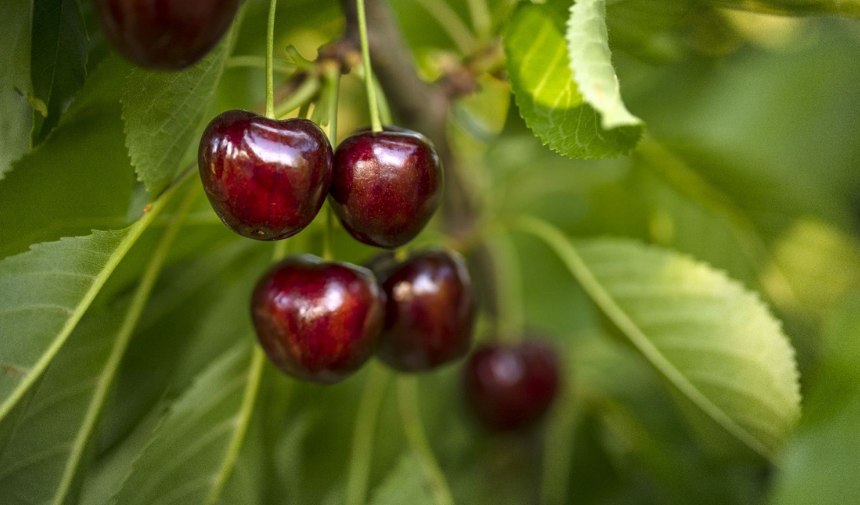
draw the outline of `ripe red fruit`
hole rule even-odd
[[[432,250],[415,254],[401,264],[391,264],[379,259],[374,260],[371,267],[375,269],[387,298],[385,327],[377,355],[385,363],[395,369],[408,372],[426,371],[464,356],[469,351],[475,318],[475,307],[469,274],[462,257],[458,253]]]
[[[383,323],[383,307],[380,290],[371,272],[363,268],[343,263],[325,263],[313,256],[290,257],[270,269],[257,284],[252,296],[251,313],[259,342],[273,363],[284,372],[304,380],[322,383],[335,383],[353,373],[371,357],[376,348]]]
[[[554,350],[543,343],[525,342],[517,345],[494,344],[482,346],[474,352],[468,361],[464,370],[464,387],[467,403],[483,426],[493,431],[503,432],[523,430],[534,425],[543,418],[556,396],[559,385],[559,365]]]
[[[443,173],[439,159],[431,142],[417,132],[401,131],[359,132],[344,140],[338,147],[335,154],[335,168],[330,191],[332,207],[349,233],[362,243],[387,248],[395,248],[408,242],[420,232],[431,218],[440,204],[443,185]]]
[[[233,110],[222,113],[212,120],[204,132],[199,144],[198,166],[203,186],[213,208],[225,224],[238,234],[260,240],[279,240],[295,235],[307,226],[316,216],[324,202],[332,177],[333,153],[325,133],[314,123],[305,119],[274,120],[247,111]]]
[[[240,0],[94,0],[95,8],[101,27],[107,38],[119,52],[134,63],[142,67],[160,70],[180,70],[197,62],[211,50],[227,31],[235,16]]]

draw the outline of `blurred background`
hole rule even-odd
[[[647,124],[646,135],[632,155],[602,160],[570,160],[545,148],[520,119],[503,66],[477,76],[474,91],[457,98],[448,117],[447,136],[468,192],[479,205],[479,229],[521,213],[541,217],[575,238],[621,236],[675,249],[724,271],[760,296],[783,325],[798,355],[804,416],[773,463],[721,437],[680,403],[654,370],[610,331],[562,263],[545,245],[523,234],[496,235],[495,288],[504,294],[501,323],[489,312],[482,312],[477,342],[523,327],[526,336],[552,340],[561,352],[567,378],[563,394],[543,428],[525,436],[497,437],[481,432],[461,407],[459,364],[421,377],[420,406],[428,436],[458,504],[721,504],[820,505],[860,503],[860,158],[860,21],[831,15],[790,16],[726,8],[723,3],[675,0],[607,0],[607,19],[613,60],[627,108]],[[86,478],[81,504],[108,504],[116,484],[116,471],[144,446],[164,404],[179,395],[208,364],[250,331],[247,294],[270,260],[270,247],[233,236],[200,198],[180,232],[120,370],[115,399],[106,414],[94,471]],[[34,126],[30,106],[21,96],[5,94],[0,121],[6,143],[0,154],[0,258],[23,252],[32,244],[127,225],[148,200],[132,172],[116,172],[116,161],[128,165],[118,104],[94,107],[77,127],[51,135],[38,157],[26,155]],[[366,371],[334,387],[298,384],[267,368],[259,409],[221,503],[335,504],[342,501],[353,432]],[[473,26],[469,2],[456,0],[389,0],[422,78],[433,81],[455,69],[469,53],[496,50],[514,1],[490,0],[487,22]],[[277,86],[284,95],[302,62],[341,34],[344,24],[339,4],[332,0],[292,0],[279,3],[276,32]],[[230,108],[262,109],[265,97],[263,61],[268,1],[248,0],[235,47],[206,118]],[[382,400],[370,474],[370,489],[386,484],[390,503],[417,503],[391,489],[391,478],[408,483],[415,473],[399,461],[405,443],[392,387]],[[81,326],[107,325],[124,306],[170,215],[157,218],[100,293]],[[339,137],[368,124],[362,81],[349,75],[342,80]],[[115,59],[98,30],[89,29],[87,72],[110,72]],[[337,259],[360,263],[375,253],[338,228],[334,243]],[[319,220],[289,243],[292,252],[320,250],[324,229]],[[462,247],[435,221],[414,247],[442,242]],[[89,1],[82,2],[87,27],[96,27]],[[549,8],[568,9],[569,2],[549,1]],[[486,267],[472,254],[473,273]]]

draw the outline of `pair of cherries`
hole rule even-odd
[[[211,121],[204,133],[199,146],[198,161],[202,182],[213,208],[227,226],[243,236],[261,240],[279,240],[293,236],[309,225],[316,216],[328,195],[333,209],[348,232],[359,241],[377,247],[394,248],[409,242],[423,229],[440,204],[443,184],[443,174],[439,159],[431,143],[422,135],[405,129],[388,129],[382,132],[359,132],[344,140],[334,153],[327,137],[315,123],[304,119],[273,120],[247,111],[232,110],[223,113]]]
[[[273,363],[286,373],[305,380],[322,383],[334,383],[352,374],[375,354],[386,364],[399,371],[416,372],[429,370],[461,357],[468,352],[475,318],[475,307],[469,274],[460,254],[439,250],[429,250],[414,254],[401,263],[390,258],[370,261],[370,269],[344,263],[326,263],[313,256],[291,257],[272,267],[258,283],[253,293],[251,305],[252,318],[260,343]]]

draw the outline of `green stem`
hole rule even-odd
[[[258,56],[246,55],[241,55],[239,56],[232,56],[227,61],[226,67],[231,69],[234,68],[258,68],[267,69],[267,59]],[[272,63],[274,72],[287,75],[294,73],[296,71],[296,67],[281,61],[273,61]]]
[[[288,242],[286,240],[282,240],[275,243],[275,246],[273,252],[273,262],[278,261],[286,255]]]
[[[304,80],[300,86],[285,100],[278,105],[274,113],[274,117],[280,118],[285,116],[294,110],[301,107],[310,101],[316,95],[319,90],[320,84],[319,78],[312,76]]]
[[[393,124],[392,116],[390,106],[381,85],[375,75],[372,75],[373,84],[376,91],[376,95],[379,99],[379,107],[380,117],[383,125],[389,125]]]
[[[104,368],[99,376],[84,419],[74,440],[53,504],[62,504],[67,500],[75,481],[80,464],[103,411],[120,365],[162,268],[171,246],[176,237],[185,217],[188,213],[198,195],[200,186],[195,184],[191,187],[179,208],[173,215],[171,223],[164,232],[143,273],[121,326],[117,334]]]
[[[274,82],[273,78],[274,42],[274,31],[277,0],[270,0],[267,33],[266,73],[266,116],[270,118],[275,118],[274,103]]]
[[[382,131],[382,124],[380,118],[375,90],[373,85],[372,72],[372,66],[370,58],[369,44],[368,40],[365,4],[364,0],[356,0],[359,29],[364,70],[365,75],[366,91],[372,128],[373,132],[378,132]]]
[[[328,83],[328,104],[329,108],[328,129],[328,134],[331,145],[336,148],[337,142],[338,110],[341,72],[337,66],[332,65],[326,69],[325,76]]]
[[[495,233],[492,239],[487,242],[492,259],[497,284],[499,320],[498,329],[498,337],[503,340],[518,339],[522,336],[525,324],[523,286],[523,279],[518,252],[508,232],[500,231]]]
[[[458,14],[443,0],[417,0],[420,5],[436,20],[438,24],[448,35],[462,54],[469,54],[476,45],[475,38]]]
[[[259,393],[266,357],[260,345],[254,345],[253,355],[248,373],[241,406],[237,417],[238,421],[223,462],[213,480],[214,484],[203,505],[213,505],[217,503],[234,468],[249,429],[257,397]]]
[[[425,475],[434,498],[436,505],[454,505],[454,501],[444,475],[437,462],[425,433],[421,420],[418,399],[417,379],[413,376],[400,376],[397,380],[397,395],[399,408],[407,440]]]
[[[353,442],[346,491],[346,505],[361,505],[366,502],[366,498],[371,467],[373,442],[378,416],[390,374],[380,365],[373,363],[365,383],[353,436]]]
[[[473,26],[475,30],[480,36],[485,37],[489,35],[491,31],[491,17],[487,0],[468,0],[468,4]]]
[[[571,456],[571,447],[575,451],[574,438],[586,407],[583,402],[581,396],[577,395],[574,389],[577,383],[576,378],[575,356],[570,351],[565,363],[570,364],[564,367],[566,373],[561,397],[554,407],[548,424],[544,442],[543,470],[541,479],[540,500],[540,505],[563,505],[568,502],[566,498],[570,478]]]
[[[325,207],[325,227],[323,241],[323,257],[324,261],[332,261],[334,258],[333,248],[334,222],[334,216],[330,205],[326,204]]]

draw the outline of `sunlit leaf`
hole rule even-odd
[[[601,126],[605,131],[624,126],[641,126],[643,122],[628,111],[621,98],[619,82],[612,65],[606,23],[606,7],[605,0],[576,0],[571,7],[566,34],[570,68],[583,100],[597,110],[601,116]]]
[[[642,125],[617,127],[610,130],[603,129],[599,112],[586,101],[578,88],[571,68],[563,22],[548,7],[524,2],[514,12],[506,30],[504,42],[507,59],[507,67],[519,111],[526,123],[541,140],[553,150],[569,157],[592,158],[615,156],[628,152],[636,145],[642,133]]]
[[[722,273],[680,254],[622,239],[609,239],[572,242],[552,227],[540,221],[523,218],[521,228],[541,238],[556,251],[591,299],[611,323],[682,395],[727,432],[756,452],[771,459],[785,441],[799,418],[800,399],[797,367],[793,351],[779,324],[759,299]]]

